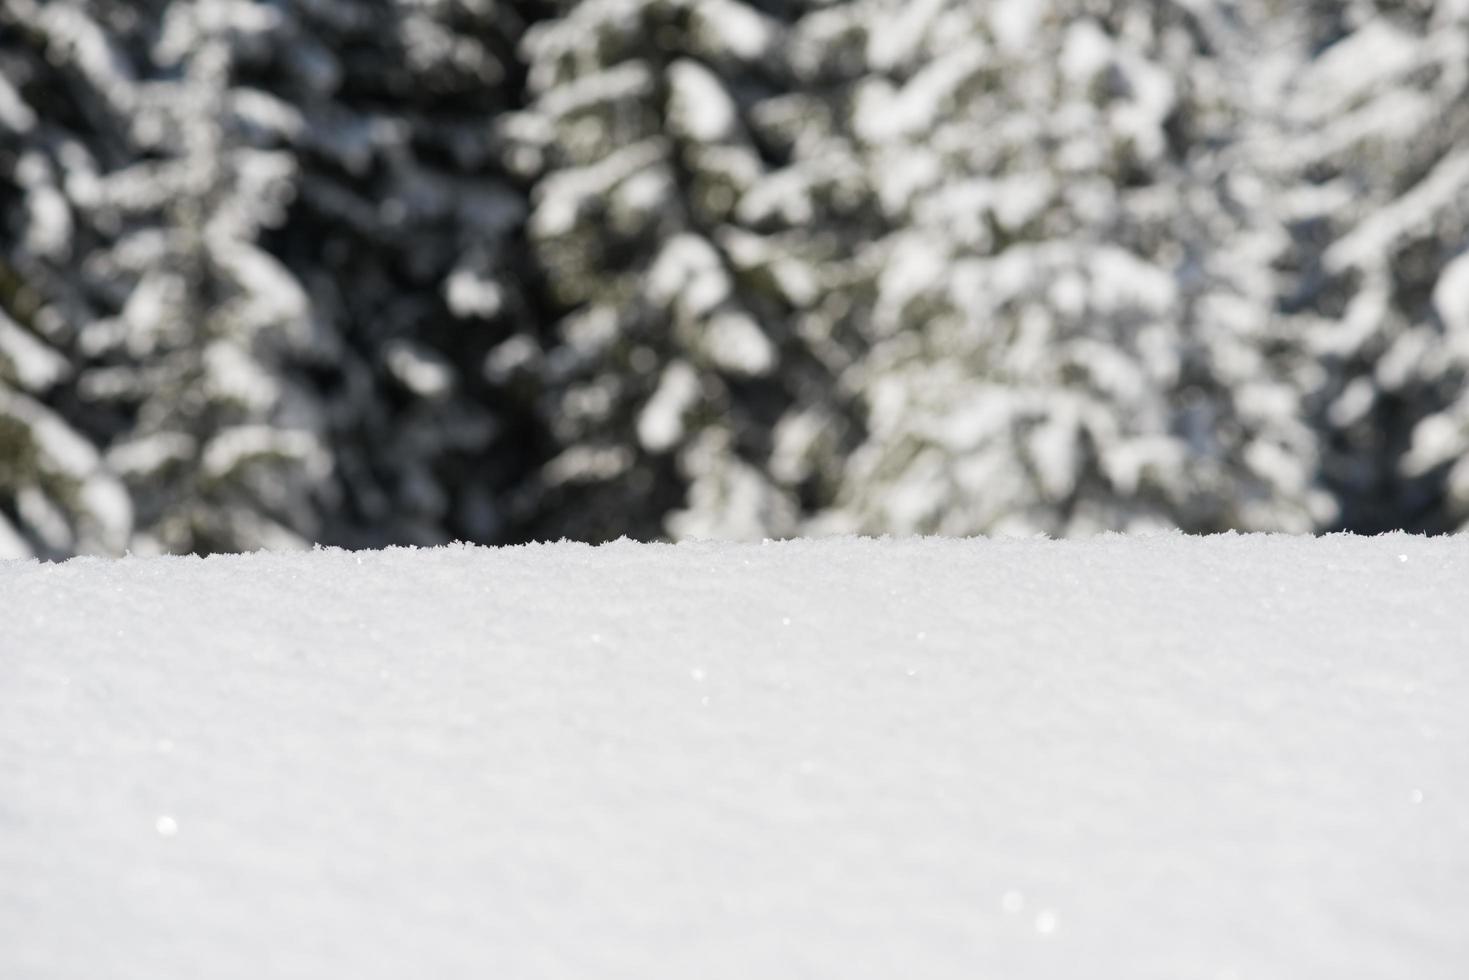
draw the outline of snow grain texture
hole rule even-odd
[[[1462,590],[1469,577],[1469,542],[1457,539],[1163,536],[1066,542],[909,540],[436,549],[0,564],[0,976],[14,977],[748,977],[1459,978],[1469,949],[1469,644]]]

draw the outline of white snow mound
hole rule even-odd
[[[21,978],[1023,978],[1462,978],[1469,956],[1469,539],[1157,537],[1077,541],[842,540],[742,545],[539,546],[0,564],[0,976]]]

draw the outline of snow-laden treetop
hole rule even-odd
[[[844,540],[760,545],[576,545],[0,564],[0,975],[8,977],[624,977],[1223,978],[1462,977],[1469,950],[1469,695],[1464,539],[1163,537],[1075,541]]]

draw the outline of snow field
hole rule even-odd
[[[1166,536],[1075,541],[832,540],[744,545],[548,545],[499,550],[469,548],[0,564],[0,976],[33,978],[312,977],[753,977],[1460,978],[1469,959],[1469,543],[1461,539]]]

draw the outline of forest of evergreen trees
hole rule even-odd
[[[832,533],[1086,533],[1103,530],[1454,531],[1469,518],[1469,0],[204,0],[5,0],[0,5],[0,556],[238,551],[319,543],[355,546],[560,538],[753,537]]]

